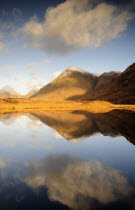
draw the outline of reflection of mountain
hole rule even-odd
[[[16,114],[13,113],[11,114],[1,114],[0,117],[0,121],[7,126],[12,124],[15,120],[19,118],[22,114],[18,113],[14,113]]]
[[[118,171],[109,167],[98,161],[85,162],[81,160],[71,156],[67,155],[54,155],[46,158],[38,162],[31,163],[27,163],[27,175],[22,180],[29,186],[35,189],[41,186],[46,186],[48,189],[49,198],[54,201],[58,201],[63,204],[66,205],[72,209],[79,210],[97,209],[110,203],[117,202],[121,201],[122,206],[123,205],[122,201],[126,203],[128,198],[130,197],[133,192],[133,188],[129,186],[127,179]]]
[[[91,136],[97,133],[101,133],[105,136],[113,136],[111,137],[118,136],[118,135],[123,136],[128,139],[128,140],[134,144],[135,144],[135,131],[134,127],[135,123],[135,112],[123,110],[114,110],[107,113],[90,113],[83,111],[75,111],[71,113],[69,112],[47,112],[31,113],[35,116],[41,120],[42,122],[56,130],[60,135],[67,139],[71,141],[82,137]]]

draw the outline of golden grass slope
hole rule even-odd
[[[84,102],[64,101],[58,101],[54,102],[48,101],[39,101],[27,99],[1,99],[0,102],[0,113],[9,112],[29,112],[34,110],[41,111],[67,111],[82,110],[86,110],[93,113],[103,113],[108,112],[114,109],[123,109],[135,111],[135,105],[125,105],[117,104],[117,105],[104,101],[96,101]]]

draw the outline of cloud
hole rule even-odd
[[[16,70],[16,69],[14,65],[10,64],[6,64],[0,67],[0,72],[5,73],[14,73],[12,72]]]
[[[37,48],[45,51],[49,53],[60,53],[58,54],[68,53],[81,48],[86,47],[90,47],[95,48],[99,47],[104,43],[114,39],[120,37],[121,33],[126,30],[129,21],[134,18],[134,16],[130,9],[124,9],[115,5],[114,5],[100,1],[80,0],[66,0],[65,2],[60,4],[54,8],[49,7],[46,12],[45,17],[45,21],[41,22],[34,18],[27,22],[25,24],[21,29],[24,34],[30,38],[24,46]]]
[[[27,83],[27,88],[30,89],[40,89],[42,86],[42,84],[36,80],[32,79],[34,80],[29,80]]]
[[[22,19],[23,15],[22,11],[18,8],[13,8],[12,10],[12,14],[11,14],[13,17],[15,21],[20,21]]]
[[[48,189],[49,198],[54,201],[58,201],[63,204],[66,205],[72,209],[84,209],[84,210],[96,208],[99,205],[103,205],[120,200],[124,200],[133,193],[133,188],[129,186],[127,179],[117,170],[111,168],[98,161],[85,162],[81,160],[71,156],[67,155],[52,155],[38,162],[30,163],[26,163],[27,171],[27,177],[22,178],[25,183],[30,186],[34,189],[45,185]]]
[[[30,63],[26,66],[27,68],[32,69],[36,67],[37,66],[37,62],[34,62]]]
[[[31,77],[36,78],[40,75],[44,73],[44,70],[39,70],[37,66],[38,63],[37,62],[34,62],[30,63],[25,67],[29,69],[29,72],[28,73]]]
[[[57,71],[53,73],[51,77],[51,80],[53,80],[57,78],[62,72],[63,71]]]
[[[0,42],[0,52],[4,53],[2,52],[7,53],[9,52],[9,48],[7,46],[4,42]],[[2,35],[1,36],[2,38]]]
[[[5,10],[1,10],[0,13],[0,33],[2,34],[3,40],[4,43],[4,40],[11,39],[12,35],[15,39],[18,28],[22,26],[23,22],[23,15],[22,11],[18,8],[13,8],[13,9],[9,11]]]
[[[45,65],[49,65],[53,63],[53,61],[51,60],[45,60],[43,61]]]

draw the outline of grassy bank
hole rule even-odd
[[[90,112],[97,113],[101,113],[108,112],[114,109],[123,109],[135,111],[135,105],[123,105],[121,104],[117,105],[104,101],[98,101],[82,102],[64,101],[48,102],[50,101],[38,101],[26,99],[2,99],[4,100],[0,100],[0,113],[9,112],[30,112],[34,110],[35,111],[67,111],[82,110],[86,110]]]

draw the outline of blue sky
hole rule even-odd
[[[6,85],[11,86],[21,93],[25,93],[33,88],[40,87],[48,83],[57,75],[70,66],[77,66],[90,72],[100,74],[109,71],[122,71],[135,61],[135,22],[134,1],[100,1],[84,0],[82,5],[81,0],[70,0],[64,1],[60,0],[44,1],[39,0],[31,1],[6,0],[1,2],[0,13],[0,63],[1,81],[0,88]],[[49,11],[47,7],[51,7]]]

